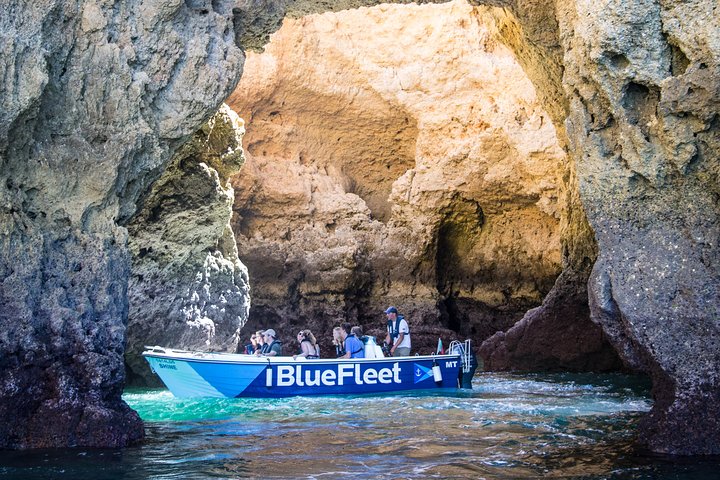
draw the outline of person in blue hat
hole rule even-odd
[[[387,334],[385,342],[390,349],[390,354],[395,357],[406,356],[410,356],[411,342],[409,328],[408,324],[403,315],[399,315],[396,307],[392,306],[384,310],[387,317]]]

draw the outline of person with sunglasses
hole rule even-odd
[[[260,330],[255,333],[256,341],[256,343],[255,354],[258,355],[265,352],[266,348],[266,344],[265,344],[263,335],[264,331]]]
[[[297,335],[297,339],[301,349],[301,353],[294,355],[293,358],[304,357],[308,359],[316,359],[320,358],[319,349],[316,339],[309,329],[305,329],[300,331]]]
[[[257,350],[259,350],[258,344],[257,341],[257,337],[255,333],[253,333],[250,338],[250,343],[249,343],[244,346],[244,350],[243,353],[250,355],[254,355]]]

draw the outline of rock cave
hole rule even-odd
[[[640,426],[639,442],[654,452],[687,455],[720,454],[718,229],[720,126],[720,47],[713,38],[720,27],[713,2],[628,2],[528,1],[416,2],[439,5],[379,5],[374,1],[133,1],[115,5],[91,0],[24,2],[10,1],[2,18],[3,93],[0,111],[0,279],[0,390],[0,448],[123,447],[143,438],[142,420],[122,401],[125,350],[164,330],[181,346],[235,349],[243,327],[309,325],[322,332],[342,317],[381,331],[376,315],[388,304],[402,305],[417,324],[419,347],[442,334],[472,336],[488,369],[503,370],[633,370],[651,375],[655,404]],[[223,100],[247,122],[245,158],[211,139],[221,129],[238,147],[243,123],[230,112],[214,116]],[[133,320],[149,313],[171,323],[142,325]],[[354,28],[350,20],[390,30],[385,39],[370,27]],[[211,196],[214,207],[197,201]]]

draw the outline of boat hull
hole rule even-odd
[[[191,352],[163,349],[154,349],[143,353],[151,367],[176,397],[253,397],[266,398],[305,395],[335,395],[381,393],[420,389],[457,388],[461,362],[460,355],[419,356],[372,359],[344,359],[294,360],[290,357],[256,357],[244,355]],[[432,367],[437,365],[442,380],[437,381]]]

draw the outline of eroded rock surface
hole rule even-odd
[[[1,2],[0,123],[0,388],[0,448],[83,446],[118,447],[143,438],[141,419],[121,399],[124,377],[123,357],[127,311],[127,285],[130,268],[126,229],[120,226],[134,213],[136,201],[164,168],[172,152],[210,116],[240,76],[243,54],[235,44],[231,2],[166,0],[153,2],[62,1],[40,0],[31,2],[10,0]]]
[[[615,345],[627,366],[652,372],[657,402],[643,427],[643,441],[654,451],[677,453],[718,453],[720,447],[717,422],[720,391],[718,380],[718,255],[717,193],[718,151],[718,18],[714,2],[624,2],[530,1],[508,2],[472,2],[488,6],[502,41],[513,50],[558,128],[558,137],[568,139],[573,167],[569,171],[568,222],[563,231],[564,274],[555,285],[561,295],[573,295],[588,278],[588,269],[598,254],[590,283],[591,315]],[[550,318],[554,313],[545,309],[549,316],[530,312],[521,328],[526,341],[534,339],[535,318]],[[296,3],[310,9],[323,2],[307,0]],[[586,217],[597,237],[597,251],[586,223]],[[566,132],[561,122],[568,116]]]
[[[229,224],[235,195],[228,178],[237,172],[244,162],[242,146],[243,122],[228,106],[223,106],[175,155],[167,169],[153,187],[138,213],[128,225],[129,247],[132,257],[131,275],[128,289],[129,307],[126,360],[130,373],[129,381],[135,384],[156,384],[157,378],[140,355],[146,345],[160,345],[193,350],[214,351],[236,351],[239,329],[247,319],[249,307],[249,288],[246,268],[238,259],[235,239]]]
[[[678,454],[716,454],[720,452],[720,429],[717,421],[720,404],[719,372],[720,304],[718,265],[718,185],[720,68],[718,64],[718,16],[713,2],[583,2],[559,1],[534,10],[540,12],[556,11],[557,33],[541,36],[549,42],[532,42],[551,64],[558,45],[563,52],[563,82],[569,115],[566,123],[571,155],[576,168],[579,194],[597,239],[597,256],[588,285],[592,319],[600,324],[628,367],[651,372],[654,384],[655,407],[642,424],[641,441],[654,451]],[[551,22],[540,22],[528,7],[534,2],[520,2],[494,15],[508,17],[507,44],[542,33]],[[536,79],[542,76],[526,61],[523,66],[540,90],[555,90]],[[501,357],[504,344],[483,346]],[[528,50],[513,47],[521,58]]]
[[[261,55],[249,55],[244,76],[229,102],[248,121],[246,169],[235,178],[237,218],[235,224],[241,258],[248,266],[254,291],[251,319],[247,329],[272,326],[292,338],[294,329],[307,324],[328,339],[332,326],[342,319],[361,324],[378,333],[383,321],[382,307],[394,303],[410,317],[416,346],[435,345],[440,327],[445,336],[470,336],[479,341],[517,321],[528,308],[539,305],[561,271],[560,226],[564,210],[566,154],[560,149],[550,117],[540,108],[531,84],[508,50],[492,36],[488,20],[463,1],[434,6],[385,6],[287,20]]]
[[[241,53],[232,45],[235,33],[247,42],[276,28],[288,5],[302,12],[332,8],[326,0],[283,0],[115,2],[93,1],[2,2],[0,129],[0,393],[1,447],[85,445],[116,446],[140,437],[140,420],[120,401],[126,286],[129,269],[125,229],[117,227],[134,213],[136,200],[158,176],[173,150],[207,118],[240,74]],[[501,35],[533,82],[560,137],[569,139],[570,153],[567,229],[561,226],[562,256],[568,283],[579,280],[594,256],[577,199],[582,199],[597,240],[597,260],[591,281],[592,313],[628,363],[652,371],[657,402],[642,428],[643,441],[655,451],[677,453],[720,453],[718,354],[718,171],[719,25],[716,4],[709,1],[490,1]],[[406,265],[421,254],[398,247],[380,289],[402,285]],[[279,242],[276,261],[267,263],[280,275],[287,269],[301,272]],[[401,211],[421,192],[409,177],[396,188],[406,196]],[[355,272],[353,253],[338,271],[331,260],[325,272]],[[298,181],[300,195],[314,194],[322,182]],[[250,12],[239,22],[230,21],[231,7]],[[417,278],[435,275],[431,266],[419,263]],[[329,248],[323,242],[314,255],[323,259]],[[367,226],[370,209],[356,221]],[[354,201],[338,203],[355,212]],[[337,309],[342,312],[344,296],[338,296]],[[375,278],[371,269],[359,281]],[[561,121],[568,114],[566,136]],[[413,127],[424,133],[422,121]]]
[[[578,171],[581,196],[598,242],[598,255],[589,284],[593,316],[612,339],[627,362],[646,364],[652,374],[656,404],[642,426],[642,440],[655,451],[679,454],[720,454],[720,253],[718,249],[720,196],[717,178],[720,167],[720,51],[717,33],[720,29],[716,3],[710,2],[612,2],[567,4],[560,18],[561,39],[566,55],[565,85],[571,107],[567,127]]]

